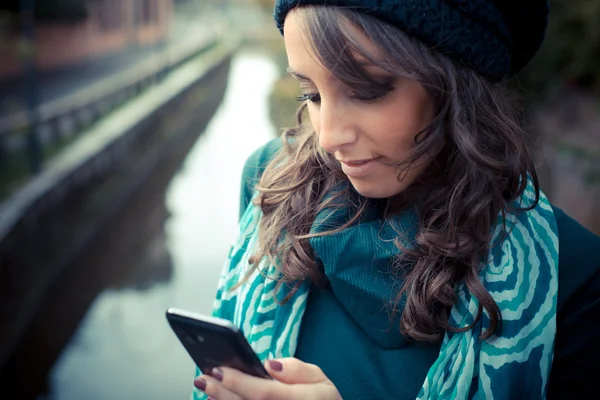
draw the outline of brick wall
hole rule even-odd
[[[68,24],[50,23],[41,23],[36,26],[35,42],[36,62],[40,71],[54,69],[115,51],[124,50],[129,46],[153,44],[163,39],[168,35],[173,0],[100,0],[89,3],[89,18],[81,22]],[[0,79],[19,75],[21,71],[19,52],[24,47],[20,45],[20,38],[16,32],[13,37],[3,41],[0,46]]]

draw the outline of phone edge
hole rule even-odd
[[[206,315],[199,314],[175,307],[171,307],[166,310],[166,315],[168,320],[170,315],[177,316],[200,321],[214,324],[224,328],[230,329],[236,332],[239,332],[239,328],[230,321],[225,319],[220,318]]]

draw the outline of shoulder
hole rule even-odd
[[[594,378],[597,367],[597,361],[600,357],[600,238],[586,229],[558,208],[554,207],[559,237],[559,281],[556,340],[554,358],[548,395],[548,399],[561,398],[575,398],[586,395],[596,384]]]
[[[270,141],[257,149],[249,156],[244,165],[243,169],[241,182],[240,203],[239,216],[241,216],[251,200],[254,189],[266,167],[276,154],[283,146],[281,139],[277,138]]]
[[[585,228],[559,208],[553,206],[557,224],[559,240],[559,284],[558,305],[559,311],[580,295],[583,288],[596,285],[597,295],[600,294],[600,282],[597,282],[600,277],[600,238]]]
[[[277,138],[268,142],[254,151],[245,162],[242,177],[244,181],[258,180],[269,162],[282,147],[281,139]]]

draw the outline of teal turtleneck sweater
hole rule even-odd
[[[376,267],[368,270],[340,271],[341,276],[334,276],[329,289],[314,289],[310,292],[298,342],[296,358],[319,366],[334,383],[344,399],[415,399],[432,364],[438,356],[440,343],[420,343],[406,340],[397,330],[397,321],[390,322],[386,305],[392,291],[397,289],[391,277]],[[576,398],[592,392],[600,361],[600,239],[588,231],[558,208],[554,208],[559,232],[559,288],[557,322],[557,337],[548,398]],[[242,212],[250,200],[254,183],[258,180],[268,162],[281,145],[279,140],[274,140],[255,152],[245,164],[240,206]]]

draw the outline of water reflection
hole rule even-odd
[[[107,244],[103,254],[97,254],[109,270],[113,256],[125,258],[135,265],[144,265],[143,269],[128,271],[125,278],[110,284],[111,288],[101,293],[89,309],[78,330],[54,367],[50,380],[50,393],[47,397],[53,399],[175,399],[188,397],[192,382],[193,364],[167,325],[164,315],[166,308],[174,306],[202,313],[209,312],[221,266],[235,234],[239,196],[240,176],[244,161],[253,150],[273,137],[273,130],[268,117],[267,99],[270,88],[277,75],[276,67],[266,54],[247,50],[239,54],[233,61],[228,89],[221,107],[185,161],[182,168],[172,181],[166,193],[159,193],[154,207],[132,206],[132,215],[115,227],[115,236],[126,231],[129,238],[126,243],[144,243],[143,249],[128,245],[126,252],[118,251],[120,240]],[[143,196],[140,201],[146,204],[153,201],[152,196]],[[131,240],[139,235],[140,241]]]

